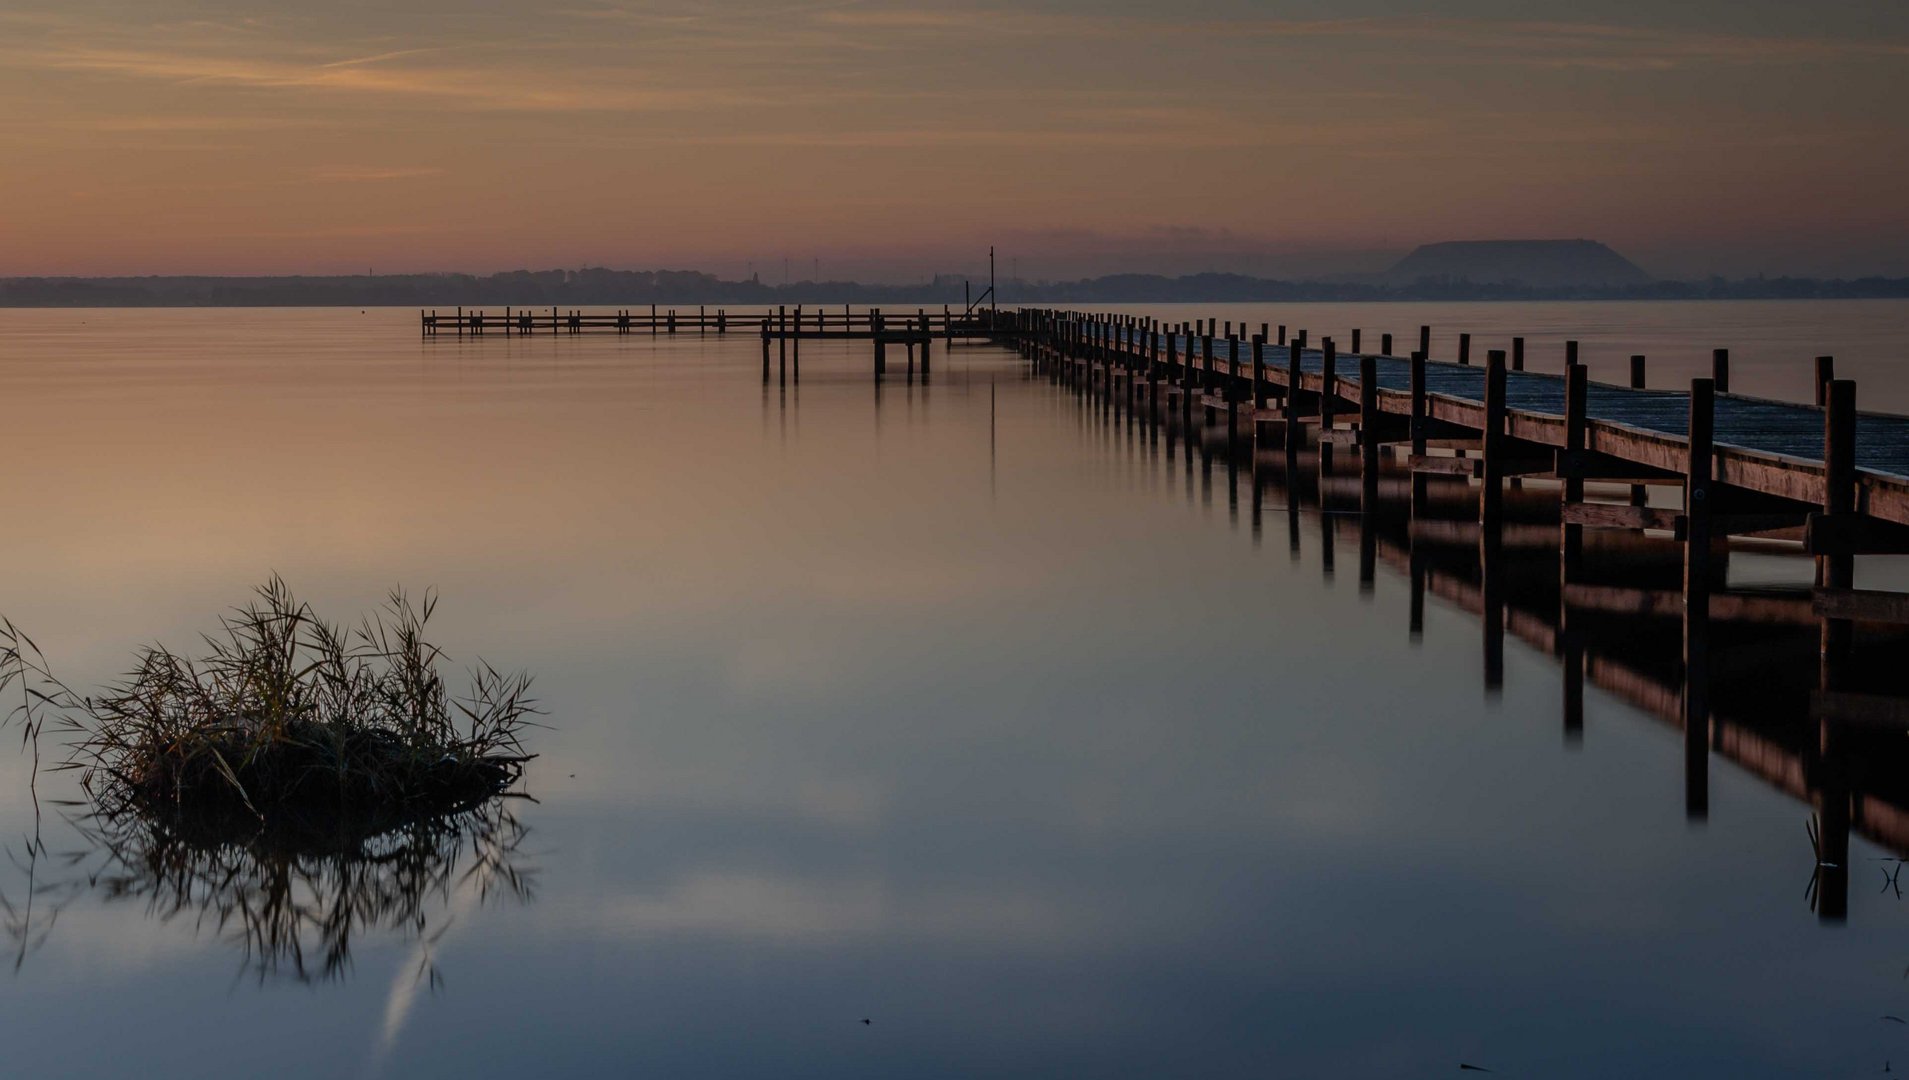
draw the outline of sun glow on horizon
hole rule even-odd
[[[1438,17],[1371,2],[1350,17],[1305,4],[1201,4],[1174,14],[1067,3],[949,9],[907,3],[539,3],[340,5],[320,12],[285,3],[18,0],[0,12],[0,122],[12,151],[0,177],[0,274],[259,273],[502,269],[558,265],[685,266],[740,275],[748,261],[821,260],[847,275],[918,277],[993,241],[1012,246],[1050,275],[1179,265],[1217,254],[1264,256],[1267,266],[1473,236],[1595,236],[1667,273],[1909,271],[1909,220],[1897,192],[1909,145],[1899,106],[1909,68],[1909,15],[1819,13],[1786,21],[1761,5],[1708,4],[1700,25],[1534,7],[1529,18],[1507,19],[1456,7]]]

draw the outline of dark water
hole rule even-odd
[[[1560,665],[1511,627],[1498,688],[1485,680],[1480,623],[1440,553],[1415,637],[1409,556],[1381,534],[1362,588],[1360,521],[1261,490],[1223,468],[1188,462],[987,348],[938,355],[932,384],[871,386],[862,347],[808,348],[799,389],[761,388],[755,340],[571,338],[416,342],[414,312],[9,312],[0,317],[0,473],[14,508],[0,534],[0,604],[77,687],[111,678],[143,641],[186,642],[273,570],[334,616],[370,609],[394,582],[441,589],[441,634],[454,656],[535,671],[550,723],[512,816],[394,842],[385,863],[230,864],[187,879],[150,844],[111,847],[75,828],[71,774],[41,774],[37,819],[24,758],[0,756],[0,887],[16,968],[0,982],[0,1035],[17,1075],[534,1075],[1441,1075],[1467,1062],[1519,1077],[1859,1075],[1909,1067],[1908,997],[1909,907],[1887,885],[1895,853],[1856,831],[1844,923],[1812,910],[1811,806],[1725,752],[1708,760],[1705,814],[1690,814],[1683,734],[1596,679],[1585,690],[1581,735],[1564,731]],[[1909,304],[1372,307],[1345,318],[1406,335],[1421,321],[1508,335],[1519,316],[1580,335],[1646,308],[1655,337],[1609,350],[1707,358],[1711,334],[1736,326],[1745,388],[1777,394],[1788,357],[1755,342],[1797,342],[1798,397],[1811,354],[1834,351],[1873,407],[1909,404],[1895,361],[1909,335]],[[1806,583],[1808,565],[1778,552],[1735,557],[1732,581]],[[1732,667],[1719,698],[1791,693],[1775,662]],[[1241,307],[1219,317],[1305,325],[1306,315]],[[1658,643],[1640,630],[1628,661],[1645,671]],[[1536,586],[1512,581],[1504,595],[1516,614]]]

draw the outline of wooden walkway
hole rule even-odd
[[[1909,417],[1856,412],[1854,383],[1833,378],[1833,361],[1816,359],[1816,402],[1792,403],[1728,394],[1728,353],[1717,351],[1711,377],[1692,380],[1687,390],[1644,387],[1641,357],[1634,361],[1631,386],[1593,385],[1570,344],[1563,374],[1524,372],[1522,341],[1473,365],[1466,336],[1454,361],[1428,358],[1429,328],[1420,328],[1419,348],[1404,359],[1391,354],[1390,334],[1373,353],[1341,352],[1329,337],[1312,346],[1306,335],[1180,324],[1114,314],[1022,309],[1008,314],[1000,338],[1015,345],[1034,368],[1146,423],[1176,422],[1182,432],[1222,432],[1230,455],[1282,455],[1290,465],[1309,449],[1322,477],[1333,474],[1335,453],[1343,448],[1359,476],[1358,509],[1373,514],[1383,503],[1384,459],[1406,462],[1411,524],[1451,528],[1430,508],[1430,484],[1458,482],[1476,508],[1474,533],[1481,552],[1511,543],[1506,493],[1532,481],[1552,492],[1561,596],[1586,596],[1579,577],[1586,530],[1617,529],[1669,537],[1684,555],[1679,589],[1646,602],[1682,615],[1685,719],[1692,729],[1708,725],[1708,631],[1732,536],[1796,541],[1817,563],[1810,611],[1820,630],[1819,710],[1829,717],[1909,729],[1909,700],[1865,696],[1848,663],[1857,624],[1909,625],[1909,597],[1853,589],[1855,555],[1909,553]],[[1653,504],[1650,486],[1680,488],[1678,506]]]
[[[419,310],[421,337],[535,336],[598,333],[657,336],[747,333],[779,338],[828,339],[870,339],[884,335],[910,334],[946,340],[988,337],[993,331],[992,312],[957,312],[944,305],[938,313],[919,307],[911,313],[871,309],[858,312],[849,307],[774,307],[758,313],[700,306],[693,309],[661,308],[651,304],[647,309],[621,308],[611,311],[588,311],[580,309],[506,307],[501,310],[456,307],[453,311]]]

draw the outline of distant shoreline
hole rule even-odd
[[[701,272],[588,270],[515,271],[483,276],[458,274],[256,277],[161,276],[100,278],[56,277],[0,278],[0,308],[388,307],[407,308],[672,307],[719,306],[750,307],[841,304],[957,307],[980,298],[987,284],[945,275],[928,284],[885,285],[850,282],[799,282],[773,286],[756,281],[727,281]],[[1202,274],[1179,277],[1128,274],[1066,282],[1002,282],[1001,305],[1037,304],[1232,303],[1357,303],[1909,299],[1909,278],[1812,279],[1800,278],[1713,279],[1693,282],[1665,281],[1619,286],[1526,287],[1515,284],[1423,279],[1410,284],[1384,284],[1365,281],[1283,281],[1228,274]]]

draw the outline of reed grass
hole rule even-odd
[[[8,715],[38,755],[39,738],[50,729],[64,736],[69,756],[57,767],[78,770],[85,790],[104,807],[136,807],[206,823],[227,817],[266,823],[275,829],[323,834],[349,818],[352,833],[366,836],[426,815],[464,809],[509,787],[529,759],[520,739],[537,714],[527,674],[505,675],[479,661],[463,696],[453,696],[440,670],[447,658],[424,635],[437,603],[430,591],[415,606],[403,590],[393,590],[383,608],[349,631],[319,618],[275,575],[247,604],[226,615],[196,658],[157,644],[140,650],[130,672],[95,695],[80,696],[55,677],[39,648],[10,622],[0,622],[0,691],[16,701]]]

